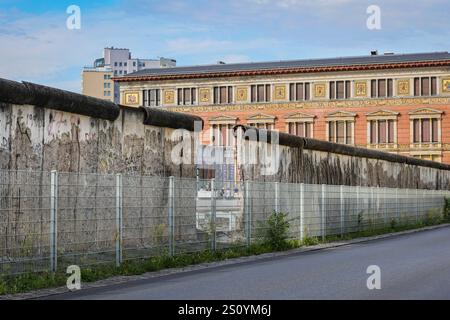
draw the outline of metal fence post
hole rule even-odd
[[[251,214],[250,193],[250,184],[248,180],[246,180],[244,184],[245,193],[244,198],[245,217],[246,221],[245,225],[246,231],[247,248],[248,247],[250,247],[251,243],[251,234],[252,228],[251,223],[252,225]]]
[[[54,169],[51,173],[50,192],[51,190],[50,207],[50,266],[51,272],[57,272],[57,236],[58,238],[57,229],[57,222],[58,200],[58,172]]]
[[[416,223],[420,222],[419,221],[419,208],[420,204],[419,200],[418,196],[419,198],[419,191],[417,187],[415,191],[416,205]]]
[[[117,173],[116,178],[116,266],[118,267],[122,264],[123,258],[122,252],[123,230],[123,188],[122,175]]]
[[[174,256],[175,252],[175,243],[174,238],[175,240],[174,217],[174,209],[175,211],[174,204],[174,189],[175,191],[174,184],[174,178],[172,175],[170,178],[169,176],[168,205],[168,221],[169,231],[168,229],[169,237],[169,254],[170,256]]]
[[[302,182],[300,185],[300,241],[303,241],[304,237],[304,185]]]
[[[324,184],[322,184],[321,200],[321,231],[322,239],[324,242],[326,235],[326,229],[325,231],[326,225],[326,212],[325,208],[326,204],[325,197],[326,199],[326,185]]]
[[[344,187],[342,184],[340,187],[340,229],[341,237],[343,237],[344,233],[344,213],[345,215],[344,208],[344,204],[345,206],[344,200],[345,202],[344,195]]]
[[[376,210],[378,209],[374,203],[374,193],[375,187],[370,187],[370,198],[371,196],[370,205],[370,210],[372,217],[371,216],[372,222],[371,220],[372,226],[375,226],[375,224]]]
[[[279,213],[279,182],[275,182],[275,212]]]
[[[211,230],[211,249],[212,251],[216,251],[216,195],[215,184],[215,180],[214,177],[211,181],[211,222],[210,226]]]
[[[396,214],[397,220],[401,220],[400,219],[400,215],[399,202],[400,198],[399,200],[399,189],[398,186],[395,190],[395,194],[396,202],[395,201],[396,207]],[[399,222],[401,221],[397,221]]]

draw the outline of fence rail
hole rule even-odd
[[[262,238],[267,228],[266,221],[274,211],[287,213],[290,223],[289,238],[301,240],[311,237],[337,236],[369,229],[383,228],[395,224],[410,224],[442,215],[446,197],[450,197],[450,190],[421,190],[303,184],[277,183],[245,181],[241,182],[191,179],[171,177],[89,174],[49,172],[0,171],[0,275],[63,270],[70,265],[88,266],[106,263],[120,265],[125,261],[141,259],[164,254],[175,255],[206,250],[215,250],[233,246],[248,246]]]

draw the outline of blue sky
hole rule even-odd
[[[447,24],[450,19],[449,0],[429,0],[425,1],[403,0],[190,0],[118,0],[96,1],[77,0],[65,1],[0,0],[0,77],[18,80],[26,80],[79,92],[81,84],[80,74],[83,66],[92,64],[95,58],[100,57],[105,46],[127,47],[131,49],[133,56],[144,58],[168,57],[177,59],[178,65],[209,64],[221,60],[229,63],[240,62],[327,57],[368,54],[372,50],[401,52],[449,51],[450,29]],[[70,30],[66,29],[67,7],[74,4],[81,8],[82,30]],[[381,30],[367,30],[367,7],[374,4],[381,8]]]

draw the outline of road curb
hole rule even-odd
[[[196,271],[203,271],[227,266],[231,266],[272,259],[280,257],[284,257],[297,255],[303,253],[335,248],[361,243],[427,231],[448,227],[450,224],[440,224],[442,225],[432,226],[404,231],[342,241],[333,242],[295,249],[281,252],[267,253],[259,255],[235,258],[227,260],[208,263],[204,263],[180,268],[167,269],[134,276],[116,276],[111,278],[90,283],[86,283],[82,284],[82,290],[87,290],[96,288],[100,288],[139,281],[165,277],[172,275],[179,275]],[[22,300],[43,298],[61,294],[70,293],[67,287],[56,287],[58,288],[43,289],[25,293],[0,296],[0,300]]]

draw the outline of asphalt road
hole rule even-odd
[[[186,274],[169,276],[156,279],[135,282],[104,288],[93,289],[51,297],[53,299],[203,299],[324,299],[450,299],[450,227],[439,229],[319,251],[298,254],[285,257],[211,269],[206,271],[197,271]],[[366,272],[369,265],[378,265],[381,269],[381,290],[368,290],[366,283],[369,276]]]

